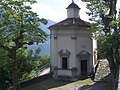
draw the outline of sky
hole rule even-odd
[[[70,5],[68,4],[71,4],[72,0],[37,0],[37,4],[36,2],[33,6],[32,4],[32,10],[38,14],[40,18],[50,19],[51,20],[57,22],[61,21],[67,18],[67,12],[66,8]],[[86,13],[88,10],[86,8],[86,3],[81,1],[82,0],[74,0],[75,3],[81,8],[80,11],[80,17],[82,20],[86,21],[90,20],[87,18],[89,18]],[[117,9],[120,8],[120,0],[118,0]]]

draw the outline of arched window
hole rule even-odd
[[[60,65],[61,63],[61,69],[68,69],[69,67],[69,58],[70,52],[67,50],[62,51],[64,50],[62,50],[58,52],[60,56],[61,60],[60,63],[61,61]]]
[[[68,58],[66,57],[62,57],[62,69],[68,69]]]

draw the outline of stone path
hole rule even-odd
[[[77,86],[79,85],[67,85],[55,88],[49,89],[47,90],[111,90],[111,85],[110,87],[109,83],[99,82],[97,83],[96,83],[80,86],[82,85]]]

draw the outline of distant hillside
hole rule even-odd
[[[41,54],[50,54],[50,37],[48,37],[48,40],[43,44],[35,45],[35,44],[28,47],[28,51],[30,49],[34,49],[35,50],[40,47],[41,49]],[[41,23],[40,28],[41,26],[41,29],[47,33],[49,36],[50,34],[50,30],[47,28],[50,26],[54,24],[55,24],[55,22],[51,20],[48,19],[48,23],[45,25]]]

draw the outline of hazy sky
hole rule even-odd
[[[37,0],[37,3],[32,6],[34,12],[38,13],[39,17],[42,18],[53,20],[53,21],[58,22],[67,18],[67,12],[66,8],[67,8],[70,3],[71,5],[72,0]],[[75,3],[81,8],[80,13],[80,18],[86,21],[88,21],[88,17],[86,13],[85,12],[87,11],[86,7],[86,3],[81,2],[81,0],[74,0]],[[117,8],[120,8],[120,0],[118,0],[118,4],[119,3],[117,6]]]

